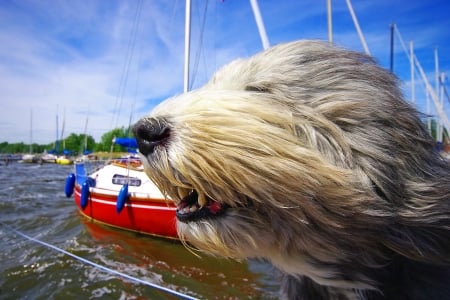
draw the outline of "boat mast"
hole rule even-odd
[[[33,137],[32,134],[32,129],[33,125],[32,127],[33,119],[33,112],[31,108],[30,110],[30,146],[29,153],[31,154],[33,153],[32,146]]]
[[[391,23],[390,28],[390,72],[393,73],[394,73],[394,37],[395,23]]]
[[[331,0],[327,0],[327,11],[328,35],[328,39],[330,46],[333,42],[332,23],[332,5]]]
[[[411,101],[414,105],[415,103],[415,70],[414,57],[415,59],[414,50],[414,45],[413,41],[410,41],[410,64],[411,82]]]
[[[65,140],[63,139],[65,127],[65,117],[66,113],[65,108],[64,106],[63,118],[62,127],[60,137],[60,141],[62,141],[63,145],[62,153],[65,149]]]
[[[431,136],[432,136],[431,111],[430,95],[427,89],[426,90],[425,92],[426,96],[426,106],[427,124],[428,131],[430,135]]]
[[[87,149],[87,129],[88,125],[89,111],[86,117],[84,129],[84,143],[83,147],[84,146],[82,151],[83,155],[84,153]]]
[[[435,68],[435,92],[437,96],[437,101],[440,102],[442,108],[442,102],[439,96],[440,95],[439,82],[439,76],[440,78],[439,71],[439,65],[438,50],[436,46],[434,50]],[[442,143],[442,138],[443,134],[442,123],[440,116],[437,117],[436,128],[436,140],[438,143]]]
[[[414,58],[414,63],[420,77],[424,83],[426,91],[429,96],[433,102],[436,112],[437,117],[439,117],[441,121],[441,125],[445,128],[450,132],[450,121],[447,116],[440,101],[439,102],[438,96],[435,89],[431,85],[417,57]],[[399,30],[397,25],[395,31],[402,47],[408,59],[410,59],[410,55],[407,49]]]
[[[268,38],[266,32],[264,24],[262,18],[259,8],[257,0],[250,0],[251,5],[254,15],[257,26],[264,50],[268,49],[270,46]]]
[[[441,72],[439,77],[440,95],[441,104],[442,108],[444,108],[444,104],[445,88],[445,73],[443,72]],[[441,136],[442,142],[443,144],[445,140],[444,139],[445,137],[444,132],[444,128],[441,122]]]
[[[185,15],[185,35],[184,68],[184,78],[183,91],[184,93],[188,92],[189,88],[189,70],[190,48],[190,42],[191,12],[191,2],[190,0],[186,0]]]
[[[360,39],[365,52],[368,55],[370,55],[370,51],[369,50],[363,34],[358,21],[356,15],[354,11],[350,0],[346,0],[347,5],[352,18],[356,29]]]
[[[59,120],[58,116],[59,112],[59,107],[57,104],[56,119],[56,138],[55,142],[54,147],[55,154],[58,154],[59,150],[59,145],[58,141],[59,135]]]

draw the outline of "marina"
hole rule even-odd
[[[113,271],[199,299],[277,299],[277,282],[271,266],[265,263],[257,261],[242,263],[207,256],[200,253],[193,254],[180,243],[174,240],[153,237],[111,228],[90,221],[81,215],[78,211],[73,198],[67,198],[64,193],[65,176],[72,171],[73,166],[53,164],[21,164],[15,162],[1,168],[0,175],[0,261],[0,299],[96,299],[180,299],[180,297],[159,290],[146,284],[120,276]],[[26,238],[15,231],[63,250],[108,269],[99,268]]]
[[[401,88],[407,100],[422,113],[421,119],[444,158],[450,159],[448,88],[446,45],[438,47],[421,40],[425,32],[410,27],[398,16],[403,9],[384,1],[355,6],[356,10],[363,17],[358,19],[350,1],[323,1],[321,8],[306,2],[264,3],[261,15],[256,1],[251,0],[247,8],[230,1],[195,3],[192,8],[189,0],[184,5],[139,1],[134,5],[96,3],[99,12],[109,12],[95,17],[88,24],[79,28],[107,28],[106,32],[113,34],[99,38],[100,34],[90,29],[71,37],[74,27],[60,33],[68,40],[43,46],[41,53],[51,53],[63,45],[59,52],[65,55],[64,61],[36,64],[44,67],[32,81],[47,92],[30,86],[31,95],[9,95],[4,99],[6,115],[1,119],[7,126],[3,138],[8,149],[21,146],[20,150],[2,150],[11,154],[0,154],[0,300],[5,299],[279,299],[280,275],[268,262],[252,259],[240,262],[209,256],[179,242],[175,222],[176,207],[144,174],[142,161],[112,159],[113,149],[108,142],[123,135],[112,134],[118,129],[129,134],[133,123],[165,98],[181,92],[181,76],[183,72],[183,93],[196,89],[203,84],[216,69],[237,57],[245,57],[274,45],[301,38],[326,40],[330,43],[372,55],[387,70],[389,53],[389,70],[403,82]],[[45,103],[50,109],[36,109],[34,124],[32,106],[29,127],[16,137],[15,129],[29,124],[25,119],[17,123],[10,115],[31,98],[34,105]],[[56,106],[56,139],[53,144],[43,145],[34,142],[54,134],[54,112]],[[387,10],[394,10],[388,21],[380,14],[377,22],[370,21],[373,13]],[[79,36],[100,41],[78,50]],[[182,209],[194,213],[201,207],[193,201],[186,201]],[[59,135],[58,104],[65,105],[62,129]],[[308,12],[304,18],[295,18],[287,12]],[[16,35],[13,40],[27,40],[19,34],[27,30],[11,31]],[[71,17],[60,15],[61,7],[55,6],[55,19]],[[68,132],[80,132],[81,120],[85,120],[83,135]],[[102,164],[89,169],[89,159]],[[267,34],[262,19],[263,15],[269,24]],[[71,118],[66,127],[66,105]],[[34,58],[35,52],[19,54]],[[50,27],[43,29],[53,33],[54,21]],[[29,136],[29,151],[23,142]],[[79,6],[76,14],[86,16]],[[416,19],[420,27],[426,21]],[[4,78],[16,78],[10,72]],[[352,28],[352,35],[342,28]],[[97,20],[108,21],[100,26]],[[162,12],[172,12],[162,18]],[[46,78],[48,82],[40,83],[41,78]],[[73,23],[82,24],[82,19]]]

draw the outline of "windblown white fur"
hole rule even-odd
[[[257,257],[269,260],[287,276],[283,289],[285,295],[313,295],[312,289],[325,298],[363,298],[372,293],[389,294],[382,289],[390,273],[385,268],[397,257],[416,262],[438,263],[449,258],[441,249],[449,249],[448,242],[435,236],[434,227],[447,236],[450,188],[447,165],[433,150],[433,144],[415,110],[403,100],[394,76],[377,66],[371,58],[359,53],[343,50],[312,40],[279,45],[248,59],[234,61],[217,72],[208,84],[197,90],[164,101],[147,117],[141,120],[135,131],[142,144],[149,143],[138,128],[164,128],[165,135],[150,143],[152,147],[144,153],[147,174],[165,194],[180,205],[194,189],[198,194],[200,208],[215,203],[228,208],[223,214],[188,222],[177,222],[180,238],[209,253],[238,259]]]

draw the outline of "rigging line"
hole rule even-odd
[[[110,129],[112,129],[114,128],[115,120],[117,112],[117,108],[121,92],[121,88],[122,88],[125,76],[125,69],[127,64],[126,63],[127,60],[126,59],[122,67],[121,76],[119,83],[119,88],[116,95],[115,100],[112,117],[111,122]],[[126,57],[128,57],[129,49],[131,44],[130,41],[128,45]]]
[[[171,2],[174,4],[172,8],[172,11],[171,16],[169,20],[169,23],[168,28],[169,28],[168,32],[171,33],[173,32],[174,19],[175,17],[178,5],[178,0],[174,1],[176,2]]]
[[[130,114],[128,124],[127,136],[128,138],[131,134],[132,129],[131,127],[132,123],[138,96],[139,84],[141,72],[140,74],[140,67],[142,59],[142,54],[143,44],[141,41],[140,46],[137,55],[136,76],[136,80],[134,94],[133,101],[130,110]]]
[[[132,59],[137,27],[140,20],[141,9],[142,5],[142,1],[139,1],[137,5],[132,26],[132,32],[129,39],[123,67],[122,66],[121,78],[119,84],[119,88],[116,96],[112,118],[111,123],[111,129],[117,126],[120,113],[120,109],[122,104],[122,100],[127,80],[129,67]]]
[[[448,92],[446,87],[445,80],[442,79],[440,75],[439,77],[439,81],[443,88],[443,90],[444,94],[449,102],[450,102],[450,96]]]
[[[214,16],[213,21],[214,19],[213,30],[213,38],[214,36],[213,43],[212,42],[213,46],[212,64],[213,68],[212,67],[213,72],[217,70],[217,52],[219,51],[215,51],[218,49],[218,39],[217,30],[219,22],[218,3],[218,1],[214,1],[213,4],[213,8]],[[205,58],[204,65],[205,63],[205,70],[208,70],[208,65]],[[209,71],[207,75],[209,74],[212,71]],[[209,66],[211,65],[210,63]]]
[[[413,55],[413,60],[415,64],[416,69],[418,70],[421,77],[424,83],[426,92],[428,92],[434,104],[438,117],[440,117],[443,122],[446,129],[450,131],[450,122],[446,114],[441,105],[436,92],[431,86],[419,61],[416,55]],[[399,30],[397,26],[395,26],[395,31],[399,39],[403,49],[408,59],[412,59],[411,58]]]
[[[116,128],[118,125],[120,112],[121,110],[125,92],[128,80],[128,76],[130,69],[133,57],[135,47],[139,29],[141,12],[142,12],[142,5],[143,1],[141,0],[138,4],[138,9],[137,7],[138,14],[135,21],[135,26],[133,31],[132,42],[132,46],[131,53],[129,57],[126,73],[124,86],[122,88],[122,92],[119,103],[119,108],[116,121]]]
[[[450,102],[450,96],[445,85],[443,87],[444,93],[448,101]]]
[[[153,283],[149,282],[143,280],[129,275],[109,268],[101,265],[76,255],[63,249],[37,239],[27,235],[0,221],[0,224],[6,227],[11,231],[24,238],[28,240],[36,243],[64,254],[84,263],[109,273],[113,274],[117,276],[122,277],[135,282],[149,286],[156,289],[179,297],[185,299],[191,299],[195,300],[199,299],[176,291]]]
[[[209,1],[205,1],[205,5],[203,13],[203,17],[202,21],[200,34],[199,39],[199,43],[198,48],[195,59],[194,66],[192,74],[192,78],[190,81],[190,85],[189,89],[191,90],[195,81],[195,78],[198,72],[198,68],[200,59],[202,46],[203,44],[203,40],[205,28],[208,6]]]
[[[185,23],[184,46],[184,58],[183,81],[183,93],[184,93],[188,92],[189,88],[189,75],[190,55],[190,51],[191,29],[191,2],[190,0],[186,0],[185,7]]]
[[[126,137],[131,137],[132,127],[131,125],[132,123],[134,111],[136,104],[138,95],[138,91],[140,76],[139,67],[141,62],[142,54],[142,43],[138,53],[137,74],[137,75],[133,100],[130,110],[130,112],[128,124],[128,128],[126,133]],[[131,162],[131,158],[130,156],[127,160],[127,184],[129,184],[131,179],[130,176]],[[128,147],[128,151],[131,147],[129,142]]]
[[[140,67],[142,59],[142,54],[143,44],[141,41],[138,51],[137,56],[136,73],[136,80],[133,101],[130,110],[130,112],[128,124],[128,128],[126,133],[126,137],[131,137],[133,116],[134,114],[138,95],[140,76],[141,75],[140,71]],[[129,157],[127,161],[127,184],[130,184],[131,179],[130,177],[131,161],[131,157]],[[128,152],[130,148],[130,143],[128,148]],[[137,34],[139,30],[139,28],[137,28]]]
[[[126,70],[124,86],[123,84],[122,88],[122,92],[119,99],[119,103],[118,112],[116,116],[116,120],[115,127],[117,127],[119,122],[119,117],[121,109],[128,80],[128,76],[132,62],[135,47],[137,38],[140,25],[140,17],[141,17],[143,1],[141,0],[138,4],[136,14],[137,12],[134,22],[134,26],[132,32],[132,36],[130,40],[131,44],[131,48],[130,53],[128,57],[128,62]]]
[[[117,127],[118,122],[119,118],[120,110],[122,106],[123,97],[127,83],[128,79],[128,74],[131,63],[133,56],[135,41],[136,41],[135,37],[137,33],[138,24],[140,19],[142,1],[139,1],[136,6],[136,11],[133,22],[130,38],[128,41],[128,45],[127,52],[122,72],[122,76],[118,91],[117,98],[119,104],[115,116],[116,120],[113,124],[114,127]]]

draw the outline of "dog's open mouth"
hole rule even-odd
[[[187,222],[196,221],[201,219],[214,217],[220,215],[224,213],[228,207],[228,205],[220,203],[208,197],[206,199],[206,205],[200,206],[198,199],[199,196],[196,190],[192,190],[188,195],[181,200],[177,207],[176,214],[178,220],[182,222]]]

